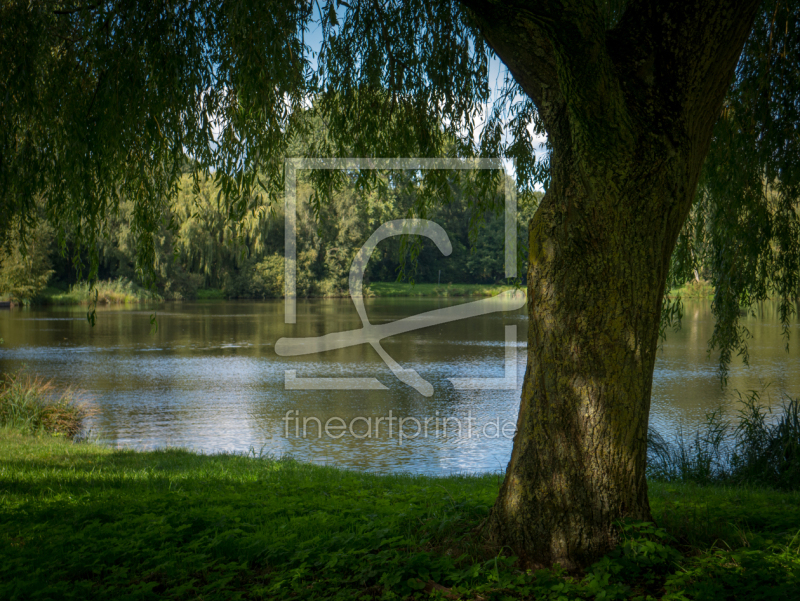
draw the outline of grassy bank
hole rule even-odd
[[[80,283],[72,286],[67,290],[51,287],[46,288],[36,300],[38,304],[57,305],[69,305],[88,304],[96,299],[98,304],[132,304],[146,302],[161,302],[161,297],[129,280],[121,278],[116,280],[97,282],[93,289],[86,283]]]
[[[454,284],[412,284],[393,282],[376,282],[366,287],[366,295],[372,297],[483,297],[494,296],[513,287],[506,285]],[[119,280],[98,282],[96,286],[98,304],[130,304],[146,302],[161,302],[162,298],[128,280]],[[37,304],[58,305],[66,305],[89,304],[94,297],[94,292],[86,283],[74,285],[69,290],[47,287],[37,299]],[[218,301],[227,299],[225,291],[220,289],[198,289],[194,300],[203,301]],[[347,296],[346,292],[340,296]]]
[[[500,484],[496,475],[437,478],[407,475],[377,475],[264,458],[229,455],[204,456],[181,450],[144,452],[122,451],[50,437],[31,437],[7,429],[0,433],[0,599],[394,599],[429,598],[431,593],[447,599],[791,599],[800,585],[800,493],[689,484],[652,483],[649,491],[653,514],[664,529],[628,526],[626,544],[582,575],[570,579],[556,570],[524,571],[514,559],[467,534],[487,515]]]
[[[769,420],[757,394],[742,398],[738,425],[727,434],[726,423],[711,415],[706,429],[689,439],[651,440],[650,470],[659,480],[649,482],[650,504],[657,524],[623,524],[623,544],[582,574],[568,575],[557,568],[529,571],[504,549],[492,548],[476,530],[489,511],[502,480],[500,475],[433,477],[403,474],[379,475],[251,455],[203,455],[180,449],[140,452],[71,441],[88,413],[70,394],[56,394],[42,381],[22,376],[7,376],[0,390],[0,599],[425,599],[587,599],[688,600],[795,599],[800,586],[800,493],[796,475],[800,433],[800,403],[788,399],[779,418]]]
[[[368,285],[368,295],[376,297],[462,297],[479,296],[483,297],[494,296],[508,290],[513,290],[513,286],[506,285],[456,284],[424,284],[420,283],[413,285],[408,283],[390,282],[375,282]]]
[[[509,285],[455,284],[416,284],[393,282],[373,282],[365,287],[365,296],[370,297],[485,297],[494,296],[514,287]],[[222,300],[226,298],[225,291],[217,289],[198,289],[196,300]],[[319,297],[313,296],[309,298],[338,298],[350,296],[348,292],[344,291],[333,296],[329,295]]]
[[[688,282],[683,286],[679,288],[673,288],[670,292],[670,296],[673,297],[679,296],[684,299],[709,299],[713,298],[715,290],[712,284],[702,279],[698,281],[693,280]]]

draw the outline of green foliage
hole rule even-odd
[[[800,486],[800,399],[790,399],[784,403],[776,421],[770,419],[772,411],[760,404],[758,395],[753,390],[750,396],[743,398],[743,406],[739,411],[739,421],[734,430],[735,447],[731,458],[732,472],[735,477],[744,482],[790,488]]]
[[[53,231],[47,222],[39,222],[26,241],[19,236],[11,238],[5,246],[0,247],[0,295],[8,296],[17,301],[30,301],[36,299],[43,291],[54,272],[51,268],[50,255],[53,249]]]
[[[711,299],[714,295],[714,289],[709,282],[701,279],[695,280],[694,279],[679,288],[674,289],[670,291],[670,296],[680,296],[681,298],[698,299]]]
[[[219,289],[202,289],[197,291],[196,300],[223,300],[226,298],[223,291]]]
[[[621,525],[622,541],[619,545],[608,557],[609,562],[616,562],[627,576],[637,578],[646,573],[649,578],[659,573],[663,574],[671,570],[681,557],[674,547],[670,546],[676,540],[663,529],[647,522],[628,522]]]
[[[362,473],[259,456],[201,455],[177,449],[137,452],[55,439],[25,437],[6,430],[0,436],[0,466],[3,482],[0,498],[0,597],[11,600],[32,598],[177,599],[425,599],[429,598],[570,600],[577,599],[728,599],[787,598],[800,579],[800,497],[797,493],[656,483],[650,486],[651,507],[662,526],[632,522],[621,524],[622,543],[615,551],[577,576],[557,568],[526,570],[518,561],[469,532],[487,515],[499,485],[496,475],[433,477]]]
[[[439,297],[494,296],[515,287],[508,285],[455,284],[444,283],[440,285],[419,283],[414,285],[396,282],[374,282],[368,286],[366,293],[368,296],[383,297],[407,297],[414,296]]]
[[[305,102],[308,56],[302,43],[311,4],[278,2],[193,2],[175,6],[125,0],[60,10],[50,3],[4,2],[0,5],[0,54],[6,67],[0,83],[0,191],[1,196],[0,241],[5,242],[10,218],[27,215],[40,195],[46,198],[48,217],[62,234],[71,229],[76,257],[85,249],[90,257],[90,280],[97,273],[97,246],[104,221],[118,210],[121,196],[133,204],[132,234],[136,240],[136,264],[148,274],[155,261],[155,239],[166,211],[175,197],[186,150],[193,158],[189,168],[196,174],[211,170],[224,192],[226,212],[235,220],[259,183],[269,192],[271,182],[280,180],[287,130],[293,111]]]
[[[692,483],[654,483],[649,485],[654,516],[662,527],[678,541],[678,547],[685,555],[680,567],[665,579],[665,599],[791,599],[798,580],[798,558],[800,535],[797,512],[800,498],[797,493],[777,494],[771,490],[746,486],[702,486]]]
[[[276,254],[269,256],[259,263],[251,262],[246,264],[227,289],[232,296],[240,298],[253,298],[257,299],[282,298],[284,294],[285,260],[283,256]],[[308,288],[307,278],[297,282],[298,293],[300,294]]]
[[[788,343],[789,323],[795,310],[794,302],[800,295],[800,214],[797,209],[800,196],[800,137],[796,131],[800,119],[800,29],[797,22],[798,5],[784,0],[765,0],[740,59],[732,87],[727,96],[722,114],[715,125],[711,148],[705,162],[693,209],[683,228],[673,259],[674,285],[680,286],[700,270],[714,288],[712,308],[717,321],[709,347],[719,350],[723,378],[734,352],[747,360],[749,331],[738,321],[742,311],[771,296],[780,301],[780,317]]]
[[[176,201],[168,214],[170,227],[162,226],[155,240],[155,291],[146,293],[141,273],[136,270],[136,242],[132,227],[134,204],[123,200],[115,217],[109,222],[99,248],[99,274],[108,281],[98,282],[99,302],[132,302],[157,298],[178,299],[199,298],[204,288],[222,290],[220,298],[278,298],[283,296],[284,213],[254,207],[236,224],[227,219],[220,187],[209,177],[195,182],[184,175]],[[328,202],[315,209],[308,172],[298,178],[297,293],[302,296],[338,296],[347,294],[349,272],[354,255],[380,223],[414,213],[415,184],[407,174],[392,174],[391,179],[399,185],[380,192],[359,188],[357,181],[346,179]],[[493,283],[504,280],[504,218],[490,213],[480,230],[470,230],[474,214],[463,178],[451,182],[452,202],[431,211],[427,217],[446,227],[454,247],[454,255],[443,257],[432,243],[422,242],[417,264],[406,263],[407,274],[418,282]],[[402,257],[408,250],[402,241],[393,239],[380,244],[367,268],[366,281],[394,281],[403,268]],[[519,249],[524,254],[527,222],[538,202],[539,193],[522,194],[518,205]],[[55,303],[90,302],[89,284],[76,282],[69,293],[48,293],[43,300]],[[69,265],[59,265],[63,288],[69,287]],[[47,253],[56,254],[55,242],[51,236]],[[520,257],[520,273],[527,265]]]
[[[370,7],[341,29],[332,24],[337,10],[328,2],[319,14],[314,3],[258,2],[189,2],[178,7],[125,0],[56,11],[49,3],[6,2],[0,5],[0,55],[7,67],[0,82],[0,202],[4,209],[0,223],[0,243],[5,241],[15,215],[27,222],[37,198],[45,197],[48,215],[65,244],[69,230],[75,259],[88,258],[90,281],[99,273],[98,249],[104,224],[118,212],[123,201],[131,203],[130,231],[135,242],[135,264],[148,286],[154,278],[159,233],[176,198],[181,174],[189,170],[195,183],[209,175],[219,187],[221,214],[236,224],[255,206],[270,208],[283,192],[283,162],[292,136],[307,129],[302,110],[312,94],[325,106],[359,106],[348,115],[322,110],[336,135],[337,151],[345,147],[356,153],[336,156],[369,156],[362,149],[380,136],[386,143],[384,156],[442,156],[447,137],[442,124],[465,141],[472,137],[456,125],[477,119],[486,96],[487,54],[462,9],[456,4],[399,3],[389,8],[397,14],[391,22]],[[377,47],[392,58],[375,63],[374,46],[365,52],[366,65],[355,82],[347,68],[359,61],[337,53],[351,42],[368,40],[394,43]],[[322,25],[326,46],[314,50],[304,45],[305,29]],[[387,94],[381,73],[387,64],[393,65],[395,90]],[[438,35],[432,36],[419,26],[428,18],[435,18]],[[398,62],[413,60],[425,75],[415,76]],[[411,91],[428,90],[424,98],[407,96]],[[310,69],[312,57],[318,66],[317,73]]]
[[[530,191],[536,182],[549,186],[549,156],[535,157],[535,138],[545,133],[536,106],[507,70],[502,71],[493,95],[489,77],[491,51],[467,9],[456,1],[322,2],[248,2],[190,1],[179,6],[125,0],[58,9],[52,3],[11,0],[0,4],[0,55],[5,66],[0,85],[0,244],[8,241],[14,225],[30,231],[41,201],[64,249],[92,281],[101,274],[101,253],[108,224],[124,212],[131,243],[123,261],[145,287],[161,282],[159,290],[167,296],[191,298],[199,287],[223,287],[218,261],[238,265],[249,256],[233,260],[224,246],[230,241],[232,255],[249,254],[218,227],[222,220],[236,227],[257,212],[269,213],[280,204],[285,156],[328,157],[505,157],[515,160],[519,191]],[[746,355],[747,334],[738,321],[740,309],[772,293],[779,297],[785,328],[800,287],[800,224],[797,213],[800,177],[797,126],[800,116],[800,31],[796,23],[797,0],[763,1],[715,130],[695,202],[677,247],[668,289],[684,285],[696,271],[712,282],[718,324],[711,345],[719,350],[723,371],[735,351]],[[174,227],[184,175],[199,189],[214,180],[214,222],[192,240],[206,237],[205,244],[164,248],[164,232]],[[347,177],[385,197],[393,185],[372,171],[349,175],[318,169],[310,178],[312,214],[317,217]],[[451,199],[446,174],[430,170],[415,176],[421,183],[410,213],[423,217]],[[497,205],[498,172],[484,171],[470,181],[471,232]],[[632,4],[624,0],[586,0],[580,7],[599,28],[613,33]],[[343,257],[328,256],[322,289],[326,294],[341,289]],[[487,254],[472,258],[469,270],[490,278],[495,270]],[[165,275],[173,263],[162,260],[177,250],[184,272]],[[320,48],[305,45],[306,30],[321,30]],[[258,249],[256,264],[279,249]],[[308,119],[309,98],[315,118]],[[188,277],[201,272],[204,282]]]

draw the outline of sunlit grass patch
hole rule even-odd
[[[715,290],[713,285],[705,279],[688,281],[683,287],[672,289],[669,294],[673,297],[678,296],[684,299],[709,299],[713,297]]]
[[[377,297],[464,297],[477,296],[484,297],[495,296],[507,290],[513,290],[515,286],[499,284],[436,284],[418,283],[413,285],[408,283],[394,282],[373,282],[368,285],[366,295]]]
[[[53,288],[46,288],[41,300],[46,304],[65,305],[88,304],[96,300],[98,304],[132,304],[144,302],[155,302],[162,301],[161,297],[125,278],[120,278],[113,280],[96,282],[93,288],[87,282],[81,282],[70,287],[70,291],[64,291]]]

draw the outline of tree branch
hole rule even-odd
[[[520,0],[498,4],[483,0],[462,0],[489,44],[509,69],[515,79],[536,104],[548,133],[553,134],[562,118],[568,115],[573,136],[583,152],[595,155],[629,150],[632,128],[615,68],[606,49],[604,20],[594,1],[547,0],[534,2]]]
[[[488,0],[461,0],[487,41],[537,107],[548,132],[552,134],[559,119],[566,115],[576,150],[596,157],[614,153],[617,158],[633,151],[635,139],[643,124],[670,137],[688,137],[706,141],[715,119],[708,116],[722,100],[759,5],[760,0],[630,0],[618,24],[608,31],[594,0],[544,0],[495,3]],[[705,155],[705,142],[698,154]]]
[[[519,17],[519,8],[512,3],[492,3],[485,0],[461,0],[462,4],[468,9],[468,13],[480,30],[488,44],[507,67],[525,93],[531,97],[542,113],[555,94],[563,101],[558,84],[556,59],[552,44],[545,31],[530,23],[524,23]]]
[[[629,107],[636,113],[635,118],[647,121],[647,125],[668,135],[686,136],[700,140],[709,140],[711,129],[716,121],[718,109],[730,85],[734,70],[760,4],[760,0],[705,0],[694,2],[679,0],[631,0],[617,26],[607,33],[608,51],[623,82]],[[696,149],[704,157],[708,144],[704,144]]]

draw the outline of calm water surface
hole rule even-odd
[[[284,325],[283,302],[168,303],[157,307],[158,331],[150,332],[151,307],[99,309],[96,327],[87,324],[84,307],[0,311],[0,369],[6,372],[22,368],[51,380],[57,386],[79,388],[97,409],[90,428],[103,441],[140,448],[178,445],[205,451],[248,451],[293,455],[301,460],[385,471],[410,471],[433,474],[461,471],[475,472],[504,470],[509,457],[526,357],[526,319],[524,310],[492,314],[386,338],[382,346],[403,368],[414,368],[434,386],[434,396],[426,398],[396,379],[374,350],[366,345],[301,357],[279,357],[273,347],[280,337],[316,336],[362,326],[350,300],[297,301],[297,325]],[[790,350],[787,354],[774,305],[761,306],[758,317],[748,317],[744,322],[752,334],[750,367],[734,361],[726,390],[721,389],[715,356],[705,352],[714,325],[707,302],[688,302],[682,330],[669,335],[656,362],[651,423],[668,435],[680,425],[690,430],[702,421],[705,412],[721,405],[733,414],[735,391],[767,390],[772,405],[779,406],[783,394],[800,397],[800,327],[793,321]],[[504,327],[508,325],[517,325],[517,390],[455,390],[448,378],[504,377]],[[368,299],[367,310],[372,323],[383,323],[465,301],[437,299]],[[285,390],[284,370],[296,370],[297,377],[377,377],[389,390]],[[375,418],[388,418],[390,410],[393,417],[414,418],[429,426],[415,439],[416,424],[409,420],[403,425],[408,438],[399,440],[396,421],[382,420],[376,429]],[[320,438],[315,418],[331,427]],[[336,429],[342,422],[351,429]]]

